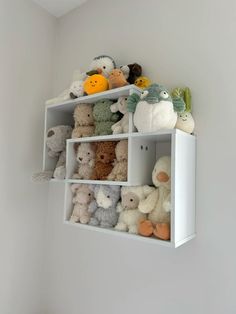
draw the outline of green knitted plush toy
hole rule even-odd
[[[112,113],[110,108],[113,103],[111,100],[105,99],[103,99],[96,102],[93,109],[93,114],[95,122],[95,136],[102,135],[108,135],[112,134],[112,128],[111,130],[112,125],[118,121],[119,119],[119,114],[115,113]]]

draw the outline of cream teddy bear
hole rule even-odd
[[[113,124],[111,128],[114,134],[128,133],[129,131],[129,114],[127,111],[127,101],[128,97],[126,96],[123,96],[119,97],[116,103],[112,104],[110,108],[113,113],[119,112],[123,114],[123,117],[117,123]]]
[[[77,172],[73,174],[73,179],[83,179],[87,180],[91,179],[93,172],[95,164],[96,147],[96,143],[91,143],[87,142],[89,143],[76,143],[75,142],[74,147],[76,154],[76,159],[78,163],[78,165]]]
[[[145,200],[140,201],[138,208],[143,213],[148,214],[148,220],[141,222],[139,226],[139,234],[146,236],[150,236],[153,234],[157,237],[164,240],[169,240],[170,236],[170,223],[171,201],[171,160],[170,156],[163,156],[157,160],[152,173],[152,181],[156,188]]]
[[[83,224],[87,224],[89,222],[91,215],[88,210],[90,204],[94,199],[94,194],[93,189],[94,191],[94,187],[93,185],[81,184],[72,184],[71,186],[71,190],[74,195],[72,202],[73,202],[74,206],[70,221],[75,223],[79,222]]]
[[[116,157],[115,164],[110,174],[108,175],[107,180],[114,181],[127,181],[128,161],[128,140],[122,140],[118,142],[115,149]]]
[[[94,124],[93,111],[93,104],[82,103],[77,105],[74,111],[73,117],[74,117],[75,124],[74,122],[74,128],[72,134],[72,138],[89,137],[93,135],[95,128]]]
[[[128,231],[129,233],[138,234],[138,224],[142,221],[146,219],[146,214],[140,212],[138,209],[139,202],[147,197],[155,188],[145,185],[146,186],[123,187],[121,189],[121,202],[118,203],[117,208],[117,212],[120,213],[118,222],[115,229],[121,231]]]

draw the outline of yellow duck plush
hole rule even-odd
[[[151,82],[149,78],[144,76],[140,76],[140,77],[136,79],[134,84],[138,87],[142,89],[149,87],[151,84]]]

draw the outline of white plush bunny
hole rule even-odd
[[[123,116],[121,120],[120,120],[116,123],[112,125],[112,128],[113,134],[128,133],[129,129],[129,114],[127,111],[127,96],[122,96],[118,98],[117,102],[110,106],[112,112],[115,113],[119,111],[119,112],[123,114]]]

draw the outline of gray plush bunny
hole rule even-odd
[[[98,185],[95,188],[94,193],[96,201],[91,202],[88,210],[92,215],[89,224],[95,226],[100,226],[104,228],[111,228],[115,226],[118,220],[118,214],[116,208],[118,202],[120,198],[120,186]]]

